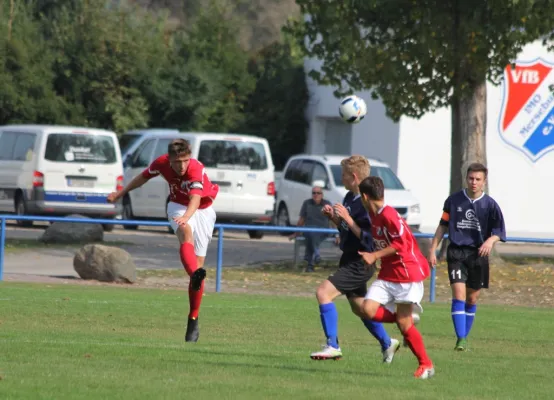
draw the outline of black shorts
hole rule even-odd
[[[371,278],[375,270],[375,266],[369,269],[366,269],[366,265],[361,258],[348,258],[343,256],[340,261],[338,270],[333,274],[328,277],[328,280],[343,294],[349,298],[356,297],[365,297],[367,290],[367,283]]]
[[[466,246],[459,247],[451,244],[447,250],[447,256],[448,272],[450,284],[457,283],[465,283],[467,287],[476,290],[489,287],[489,262],[488,257],[482,257],[478,255],[478,248]]]

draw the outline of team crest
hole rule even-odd
[[[502,108],[500,113],[499,126],[499,132],[502,139],[509,145],[525,154],[532,162],[536,162],[543,156],[554,149],[554,96],[553,92],[554,86],[554,64],[539,58],[530,62],[516,62],[515,67],[507,66],[504,72]]]

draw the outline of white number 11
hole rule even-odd
[[[458,279],[461,279],[461,270],[459,269],[455,270],[453,270],[451,271],[452,279],[456,279],[456,274],[458,277]]]

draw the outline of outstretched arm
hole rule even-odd
[[[146,183],[149,179],[144,177],[142,174],[139,174],[128,183],[121,191],[111,193],[106,200],[110,203],[114,203],[123,197],[131,191],[140,187]]]

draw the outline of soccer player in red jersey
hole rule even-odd
[[[362,181],[359,186],[363,204],[368,211],[371,218],[371,228],[376,251],[372,252],[359,252],[368,266],[373,265],[377,260],[381,260],[380,270],[377,278],[370,287],[363,303],[363,309],[366,315],[374,321],[381,322],[396,323],[409,347],[418,360],[419,366],[414,375],[417,379],[426,379],[432,377],[435,372],[433,364],[426,352],[422,337],[414,323],[412,315],[414,306],[422,311],[420,303],[423,297],[424,289],[423,281],[430,275],[430,269],[427,260],[420,251],[416,240],[406,223],[396,210],[384,203],[384,184],[380,177],[370,176]]]
[[[208,246],[211,240],[216,219],[216,214],[212,206],[220,188],[215,184],[211,183],[201,162],[191,158],[192,151],[189,142],[183,139],[175,139],[168,145],[168,153],[159,157],[147,168],[140,174],[133,178],[125,188],[108,196],[108,202],[112,203],[122,198],[131,191],[140,187],[153,178],[160,175],[168,182],[170,191],[170,200],[167,207],[167,212],[169,221],[180,242],[180,258],[186,272],[190,276],[189,289],[190,310],[185,339],[188,342],[197,342],[199,336],[198,315],[203,294],[206,272],[203,266]]]

